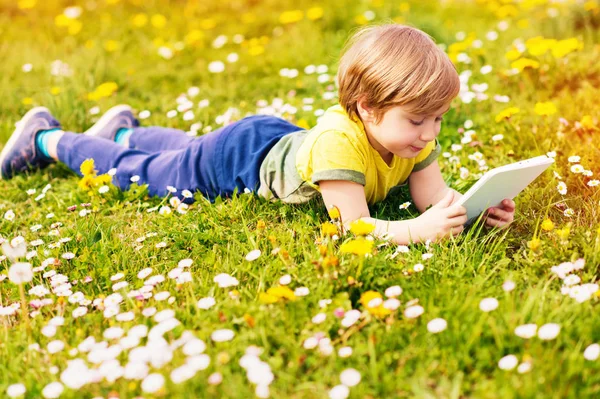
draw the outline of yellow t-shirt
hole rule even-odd
[[[318,182],[325,180],[348,180],[364,185],[365,195],[368,204],[374,204],[384,199],[393,187],[404,184],[411,173],[422,169],[430,164],[439,156],[441,149],[437,139],[431,142],[414,158],[402,158],[394,156],[389,166],[369,142],[362,123],[359,118],[351,119],[342,106],[338,104],[327,109],[313,129],[295,132],[285,136],[270,150],[261,166],[260,175],[261,184],[257,193],[267,198],[276,198],[289,203],[301,203],[309,200],[319,192]]]

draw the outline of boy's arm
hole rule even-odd
[[[415,222],[416,219],[397,221],[390,221],[371,218],[364,191],[364,186],[354,182],[343,180],[325,180],[319,182],[319,186],[322,197],[326,207],[329,211],[331,205],[335,205],[338,209],[345,229],[349,228],[349,223],[355,220],[361,219],[376,226],[373,234],[380,236],[386,233],[392,234],[392,242],[401,245],[406,245],[412,243],[420,242],[418,229],[419,223]]]
[[[421,213],[425,212],[429,205],[433,205],[440,201],[446,194],[448,190],[454,191],[455,195],[452,203],[455,203],[463,195],[447,186],[441,174],[438,162],[436,160],[422,170],[412,173],[409,178],[409,190],[416,207]]]

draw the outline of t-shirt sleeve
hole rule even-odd
[[[334,131],[326,131],[319,136],[315,141],[311,150],[311,167],[312,171],[311,182],[315,184],[320,181],[327,180],[345,180],[355,182],[365,186],[366,159],[354,142],[342,132]]]
[[[436,138],[435,140],[427,144],[427,145],[415,159],[415,164],[411,172],[416,172],[421,170],[425,168],[435,161],[439,156],[441,152],[441,146]]]

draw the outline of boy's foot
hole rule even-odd
[[[122,104],[110,108],[94,125],[84,132],[85,135],[105,138],[114,141],[117,131],[122,128],[131,128],[138,127],[140,124],[133,114],[130,106]]]
[[[41,168],[45,167],[54,161],[43,154],[36,146],[36,136],[40,131],[54,129],[60,129],[61,125],[51,114],[47,108],[43,107],[35,107],[27,112],[20,121],[16,123],[16,128],[0,153],[0,179],[10,179],[16,174],[30,169]]]

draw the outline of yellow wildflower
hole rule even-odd
[[[328,213],[330,218],[333,219],[339,219],[340,217],[340,213],[338,208],[334,205],[333,205],[329,208]]]
[[[555,45],[556,41],[555,39],[546,39],[541,36],[537,36],[526,41],[526,45],[529,53],[534,56],[542,56],[547,52]]]
[[[555,114],[557,111],[556,106],[551,102],[539,102],[535,104],[534,112],[537,114],[543,116],[547,116]]]
[[[50,89],[50,93],[54,95],[56,95],[60,94],[61,90],[60,87],[53,87]]]
[[[80,166],[80,170],[83,176],[91,176],[95,175],[95,172],[94,167],[95,167],[94,160],[90,158],[91,159],[88,159],[84,160]]]
[[[264,53],[265,51],[264,47],[260,45],[254,45],[256,46],[251,46],[248,50],[248,54],[252,56],[257,56]]]
[[[132,17],[131,22],[134,27],[139,28],[144,27],[148,22],[148,16],[144,13],[139,13]]]
[[[269,304],[277,302],[284,299],[292,301],[296,300],[296,296],[292,290],[286,286],[279,286],[275,287],[272,287],[268,289],[266,293],[259,293],[259,299],[262,303]]]
[[[322,267],[326,268],[331,267],[336,267],[339,265],[339,261],[337,257],[335,256],[326,256],[328,257],[324,257],[322,263]]]
[[[299,119],[295,124],[300,127],[307,130],[310,129],[310,125],[308,123],[305,119]]]
[[[208,18],[200,21],[200,28],[205,30],[209,30],[214,28],[217,24],[216,20],[209,18]]]
[[[352,240],[341,245],[340,250],[343,253],[351,253],[356,255],[363,256],[366,254],[371,253],[373,248],[373,242],[369,240],[363,239],[358,239]]]
[[[509,61],[513,61],[517,59],[521,56],[521,51],[520,51],[516,48],[512,48],[512,49],[508,51],[505,55],[505,58],[509,60]]]
[[[561,58],[565,56],[574,51],[583,49],[583,43],[576,38],[567,39],[558,41],[557,40],[556,44],[551,48],[552,54],[555,58]]]
[[[27,98],[23,98],[22,103],[24,105],[31,105],[33,103],[33,99],[29,97],[25,97]]]
[[[371,314],[377,317],[383,317],[389,315],[391,311],[383,306],[383,300],[381,294],[377,292],[373,291],[367,291],[361,295],[360,301],[364,308],[368,310]]]
[[[515,114],[521,111],[520,110],[520,109],[516,107],[510,107],[506,109],[497,114],[494,121],[499,122],[503,120],[503,119],[507,119],[511,117]]]
[[[111,176],[107,174],[103,174],[94,178],[94,182],[93,182],[95,186],[98,186],[110,183],[112,182],[112,176]]]
[[[66,16],[67,15],[61,14],[56,16],[54,21],[56,26],[59,27],[68,27],[71,21],[71,19]]]
[[[515,68],[521,72],[525,69],[528,68],[538,69],[540,65],[537,61],[526,58],[521,58],[511,63],[511,68]]]
[[[184,40],[187,45],[191,45],[195,44],[203,39],[205,35],[204,34],[201,30],[193,29],[195,30],[191,30],[185,37]]]
[[[285,11],[279,15],[279,22],[283,24],[288,24],[292,23],[297,22],[303,19],[304,15],[304,12],[300,10],[292,10],[288,11]]]
[[[117,50],[120,46],[119,42],[115,40],[108,40],[104,42],[104,49],[108,52],[113,52]]]
[[[79,180],[78,184],[79,188],[83,190],[87,190],[93,187],[93,183],[94,177],[90,175],[85,175]]]
[[[375,227],[376,226],[371,223],[366,222],[362,219],[358,219],[350,223],[350,230],[353,234],[358,235],[367,235],[371,233],[375,228]]]
[[[160,14],[154,14],[151,18],[150,20],[152,25],[153,26],[158,29],[159,29],[163,28],[166,24],[167,21],[165,16],[164,16]]]
[[[259,301],[265,304],[269,304],[276,303],[279,299],[279,298],[273,295],[268,294],[263,292],[262,291],[259,295]]]
[[[338,233],[338,231],[337,226],[329,222],[326,222],[321,225],[322,231],[323,234],[327,236],[332,236]]]
[[[248,12],[245,13],[241,15],[241,20],[243,24],[248,24],[252,23],[256,21],[256,15],[252,13]]]
[[[537,238],[535,238],[530,241],[527,242],[527,244],[528,248],[535,252],[537,252],[541,247],[541,240]]]
[[[580,122],[581,125],[584,129],[589,130],[596,130],[597,128],[594,124],[592,117],[590,115],[586,115],[584,116],[583,116]]]
[[[257,229],[262,230],[266,228],[266,224],[263,220],[259,220],[257,223]]]
[[[278,298],[283,299],[292,300],[292,301],[297,299],[294,293],[289,287],[285,286],[275,286],[277,287],[272,287],[267,290],[267,294],[275,296]]]
[[[320,19],[323,15],[323,9],[320,7],[313,7],[308,9],[306,14],[307,18],[311,20],[315,20]]]
[[[77,20],[71,20],[71,22],[68,27],[68,33],[73,36],[79,33],[81,30],[83,26],[82,22],[81,22]]]
[[[562,229],[557,229],[556,232],[557,236],[563,241],[567,241],[569,237],[570,233],[570,228],[567,226]]]
[[[17,4],[18,8],[23,10],[30,9],[34,8],[37,2],[37,0],[18,0]]]
[[[541,226],[543,230],[548,231],[552,231],[554,228],[554,224],[550,219],[546,219],[542,222]]]

